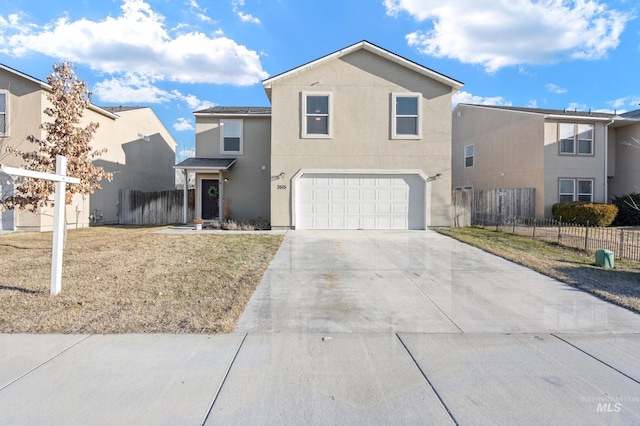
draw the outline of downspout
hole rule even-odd
[[[605,125],[604,152],[604,203],[608,203],[608,149],[609,141],[608,143],[609,126],[615,122],[615,119],[612,118],[610,122]]]

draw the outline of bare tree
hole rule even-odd
[[[67,175],[80,178],[81,184],[67,186],[66,204],[70,204],[74,194],[88,194],[103,187],[98,183],[103,179],[111,180],[111,174],[93,164],[93,159],[105,153],[106,149],[94,151],[90,145],[93,136],[98,127],[98,123],[90,122],[85,128],[80,125],[85,109],[89,107],[87,84],[77,79],[71,65],[67,61],[60,64],[54,64],[52,74],[47,77],[47,81],[51,87],[51,91],[46,97],[52,105],[44,109],[43,113],[52,119],[39,125],[46,135],[44,140],[31,135],[26,139],[37,146],[35,150],[25,151],[12,147],[7,148],[8,152],[23,159],[25,163],[22,168],[42,172],[55,173],[56,156],[61,155],[67,157]],[[53,207],[52,195],[55,189],[54,182],[29,178],[25,178],[17,182],[14,195],[0,201],[0,206],[9,209],[29,210],[34,212],[40,207]]]

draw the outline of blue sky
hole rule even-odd
[[[88,83],[95,104],[102,106],[129,105],[151,106],[178,142],[178,160],[190,156],[195,144],[193,111],[211,106],[265,106],[269,104],[260,81],[364,39],[466,84],[453,102],[619,112],[640,108],[640,21],[637,3],[625,0],[327,0],[69,0],[65,1],[19,0],[0,0],[0,62],[44,81],[55,63],[68,59],[75,65],[77,77]]]

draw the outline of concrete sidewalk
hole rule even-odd
[[[133,425],[264,424],[465,424],[640,424],[640,316],[514,264],[432,232],[294,232],[290,231],[233,333],[220,335],[0,335],[0,425],[51,424],[55,425],[114,424]]]
[[[227,335],[134,335],[74,336],[0,335],[0,425],[50,424],[54,425],[115,424],[123,425],[274,424],[513,424],[639,424],[640,412],[640,334],[555,334],[297,333],[234,333]]]

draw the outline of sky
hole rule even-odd
[[[151,106],[178,143],[177,161],[194,155],[195,137],[194,111],[213,106],[270,106],[261,81],[353,44],[363,39],[465,84],[454,97],[454,104],[461,103],[619,112],[640,109],[640,7],[630,0],[185,0],[0,0],[0,63],[44,81],[51,72],[53,64],[70,60],[79,79],[87,82],[94,104],[101,106]]]

